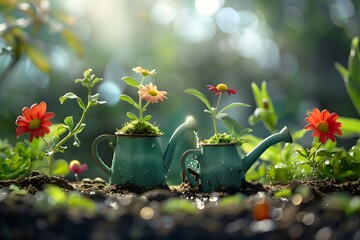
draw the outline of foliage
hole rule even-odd
[[[319,138],[314,138],[311,148],[305,148],[296,143],[305,133],[305,129],[293,132],[294,145],[284,144],[286,145],[278,144],[271,147],[261,156],[261,160],[247,172],[247,178],[251,180],[262,180],[268,182],[280,182],[285,183],[295,179],[320,179],[329,178],[336,179],[340,181],[353,180],[360,178],[360,140],[348,151],[344,148],[338,147],[336,142],[327,141],[323,144],[319,143]],[[262,97],[266,96],[268,104],[269,102],[268,113],[266,107],[260,110],[255,110],[255,112],[249,119],[250,123],[262,121],[267,128],[271,131],[275,130],[275,123],[278,117],[271,103],[271,100],[267,92],[265,83],[263,83],[261,91],[253,84],[254,95],[258,106]],[[359,134],[358,120],[349,118],[339,117],[338,119],[342,124],[341,130],[348,135]],[[247,136],[243,149],[247,152],[254,148],[262,140],[251,136]],[[357,95],[356,90],[352,89],[352,94]],[[261,113],[257,115],[256,111]]]
[[[96,214],[96,203],[91,199],[84,196],[80,193],[75,191],[67,193],[63,190],[57,186],[48,184],[43,191],[43,198],[37,202],[39,208],[46,212],[47,211],[54,211],[52,210],[57,209],[78,210],[83,211],[90,214]]]
[[[350,54],[348,60],[348,69],[347,69],[339,63],[335,63],[335,66],[343,78],[348,94],[350,97],[352,101],[354,106],[359,114],[360,114],[360,90],[359,92],[360,86],[360,67],[359,69],[360,63],[359,43],[359,39],[360,38],[356,37],[352,39],[351,46]]]
[[[86,125],[84,121],[90,109],[100,104],[104,104],[104,101],[99,101],[99,93],[92,95],[92,90],[96,85],[102,81],[102,79],[97,77],[93,74],[91,74],[92,70],[88,69],[83,73],[84,78],[75,80],[75,83],[80,83],[83,87],[87,88],[88,92],[87,104],[85,105],[83,100],[74,93],[69,92],[59,98],[61,104],[62,104],[69,99],[75,99],[82,110],[82,115],[77,123],[74,122],[73,116],[69,116],[65,118],[63,124],[58,124],[55,130],[51,134],[51,145],[50,140],[42,137],[42,133],[41,138],[45,144],[40,144],[36,141],[34,141],[34,146],[41,146],[41,150],[45,145],[49,149],[44,151],[45,156],[48,156],[48,161],[43,162],[43,164],[35,164],[37,170],[41,170],[46,169],[48,174],[64,174],[68,173],[68,166],[67,162],[63,160],[53,161],[55,154],[59,152],[62,153],[66,150],[67,146],[64,145],[68,140],[73,139],[73,144],[75,147],[79,147],[81,143],[78,136],[84,129]],[[63,133],[66,135],[62,137]]]
[[[242,142],[241,137],[247,133],[248,133],[252,130],[247,128],[242,129],[239,123],[228,115],[225,111],[235,107],[248,107],[250,105],[238,102],[232,103],[225,106],[221,109],[219,109],[219,105],[223,91],[234,91],[232,92],[227,92],[236,94],[236,90],[230,89],[229,90],[225,84],[218,84],[218,86],[225,86],[224,90],[214,90],[218,92],[214,94],[219,96],[216,107],[212,107],[209,101],[205,95],[196,89],[192,88],[186,89],[185,92],[196,97],[204,103],[207,109],[204,110],[204,112],[209,113],[213,119],[214,135],[208,140],[205,141],[208,143],[224,143],[237,142],[240,146]],[[220,120],[226,127],[230,134],[228,137],[227,134],[219,134],[217,130],[216,120]],[[217,88],[214,86],[208,86],[209,90],[212,88]]]
[[[344,81],[348,94],[351,99],[354,106],[360,115],[360,62],[359,43],[359,39],[360,38],[356,37],[352,39],[351,48],[348,60],[348,69],[338,63],[334,63],[336,68],[341,75]],[[343,117],[338,120],[343,124],[342,129],[345,135],[355,135],[353,134],[360,135],[360,119]]]
[[[255,84],[257,83],[252,82],[251,86],[252,88],[253,94],[256,104],[257,107],[254,112],[249,118],[249,122],[252,126],[253,125],[259,122],[263,122],[264,126],[271,132],[275,131],[277,120],[278,122],[278,117],[276,113],[271,99],[267,90],[266,82],[264,81],[261,85],[261,89]]]
[[[67,27],[74,22],[74,17],[62,12],[54,11],[50,6],[52,2],[47,0],[39,1],[33,1],[29,0],[21,1],[12,1],[6,0],[0,2],[1,15],[5,22],[0,25],[0,39],[4,41],[6,46],[0,53],[11,56],[12,60],[0,77],[0,81],[16,66],[22,55],[26,55],[37,68],[44,72],[49,72],[51,68],[48,58],[45,53],[45,46],[50,43],[43,37],[44,28],[49,32],[59,34],[67,45],[79,56],[84,55],[84,49],[76,33],[72,31]]]
[[[234,138],[234,137],[226,133],[219,133],[212,136],[212,137],[208,139],[204,139],[203,142],[203,143],[210,144],[221,144],[234,143],[240,146],[243,142],[244,140],[239,137]]]
[[[117,133],[138,134],[152,134],[157,135],[162,133],[159,128],[148,122],[152,117],[151,115],[144,116],[144,113],[147,109],[150,103],[156,103],[159,101],[163,101],[166,96],[167,92],[163,91],[158,91],[156,85],[148,84],[144,86],[144,81],[147,76],[155,76],[155,69],[151,70],[144,69],[140,67],[137,67],[132,70],[138,73],[142,76],[140,83],[135,79],[129,76],[123,77],[122,80],[129,86],[134,88],[138,90],[138,103],[131,97],[125,94],[121,94],[120,97],[121,100],[126,102],[135,107],[139,112],[138,116],[130,111],[126,113],[127,117],[132,121],[125,123],[121,129],[117,130]],[[144,106],[142,100],[146,101]]]
[[[73,116],[69,116],[64,119],[64,124],[59,124],[55,133],[52,138],[54,146],[49,148],[51,149],[47,153],[49,156],[49,174],[52,174],[52,164],[54,155],[58,152],[64,152],[67,147],[63,145],[69,140],[73,139],[73,144],[75,147],[79,147],[81,143],[78,136],[84,129],[86,125],[84,122],[89,110],[94,107],[100,104],[104,104],[106,101],[98,101],[100,95],[97,93],[92,95],[92,90],[98,83],[102,82],[103,78],[98,78],[93,74],[91,69],[87,69],[83,74],[84,78],[75,80],[75,83],[79,83],[88,90],[87,104],[85,105],[83,100],[75,94],[71,92],[66,93],[66,94],[59,98],[61,104],[62,104],[69,99],[76,99],[78,105],[83,111],[78,123],[74,123]],[[60,140],[60,135],[65,131],[68,134],[61,139]]]
[[[21,141],[17,142],[15,146],[9,143],[8,139],[2,140],[0,138],[0,179],[3,180],[7,179],[11,179],[26,175],[29,173],[31,166],[32,162],[39,159],[39,158],[43,157],[40,150],[30,146],[29,142],[23,142]]]
[[[116,131],[120,133],[131,134],[138,134],[161,135],[162,133],[158,126],[156,126],[145,121],[141,121],[138,119],[131,121],[124,124],[122,128],[119,130]]]

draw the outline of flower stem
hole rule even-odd
[[[79,121],[73,130],[68,133],[65,137],[54,146],[50,155],[49,164],[49,175],[52,175],[53,159],[54,156],[56,152],[58,152],[61,146],[77,133],[81,125],[84,121],[91,106],[90,95],[91,97],[91,91],[89,88],[88,103],[84,111],[83,112],[81,117]]]
[[[221,99],[222,93],[220,93],[219,96],[216,107],[213,111],[212,114],[213,121],[214,131],[215,134],[218,134],[218,132],[216,124],[216,117],[218,109],[219,104]]]
[[[142,121],[143,119],[143,114],[144,110],[143,110],[145,107],[143,109],[142,105],[142,101],[140,95],[139,96],[139,103],[138,101],[139,109],[139,120]],[[145,77],[143,76],[141,81],[139,85],[140,88],[143,83],[145,79]]]

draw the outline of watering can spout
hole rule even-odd
[[[265,139],[249,153],[246,156],[243,160],[244,172],[246,173],[249,169],[261,155],[263,152],[271,146],[279,142],[284,142],[291,143],[293,142],[292,137],[287,127],[284,127],[280,132],[273,134]]]
[[[197,131],[198,127],[198,126],[197,122],[195,118],[191,116],[188,116],[183,124],[180,125],[175,131],[171,137],[167,146],[163,157],[164,169],[165,174],[167,173],[169,169],[176,149],[178,142],[183,134],[187,132],[188,131]]]

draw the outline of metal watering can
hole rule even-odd
[[[245,179],[245,174],[266,149],[279,142],[285,142],[292,143],[293,141],[291,135],[286,126],[278,133],[276,133],[266,138],[242,159],[238,152],[236,144],[200,144],[200,149],[192,149],[185,151],[181,158],[181,168],[194,188],[198,183],[204,192],[211,192],[215,191],[221,187],[240,187]],[[198,160],[198,166],[199,178],[197,181],[185,166],[185,160],[189,155],[193,155],[193,159]]]
[[[183,134],[188,131],[193,131],[197,130],[197,121],[192,117],[187,117],[186,121],[175,130],[169,141],[164,154],[160,146],[159,139],[162,136],[152,135],[128,134],[107,134],[101,135],[95,139],[92,145],[92,152],[93,158],[101,170],[103,170],[109,177],[109,184],[123,184],[127,183],[139,186],[143,186],[147,187],[152,186],[160,186],[166,184],[166,175],[169,170],[177,145],[177,143]],[[113,156],[111,168],[105,164],[99,155],[98,150],[98,144],[103,141],[107,141],[112,148],[113,152]]]

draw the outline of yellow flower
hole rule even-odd
[[[149,101],[152,103],[158,103],[160,99],[161,102],[162,101],[168,97],[164,96],[168,93],[165,91],[161,91],[157,90],[157,86],[150,83],[145,86],[141,86],[141,87],[138,92],[139,95],[141,99],[144,99],[145,101]]]
[[[131,69],[135,72],[140,74],[145,77],[146,76],[151,75],[149,76],[154,76],[156,75],[156,71],[155,69],[151,70],[151,71],[147,69],[143,69],[142,67],[138,66],[138,67]]]

